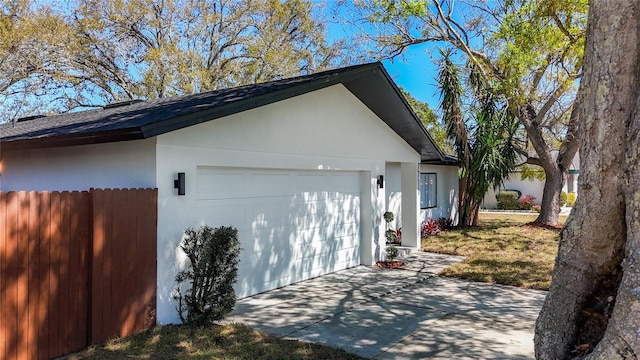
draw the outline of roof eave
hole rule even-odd
[[[60,136],[46,137],[31,139],[22,139],[10,140],[0,139],[0,151],[20,150],[46,148],[72,146],[93,144],[111,142],[138,140],[145,138],[140,128],[128,128],[112,131],[108,131],[86,134],[72,134]]]
[[[421,164],[430,165],[437,165],[450,166],[459,167],[459,163],[457,161],[441,160],[423,160],[422,159]]]

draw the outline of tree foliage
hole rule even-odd
[[[510,174],[511,170],[516,166],[518,155],[516,148],[519,144],[518,135],[519,123],[508,111],[505,101],[485,91],[486,82],[473,65],[468,66],[468,82],[472,85],[473,97],[464,105],[460,68],[452,61],[452,51],[443,51],[439,69],[438,80],[441,96],[441,108],[448,135],[453,140],[456,153],[460,162],[459,223],[463,226],[477,225],[477,214],[483,198],[490,186],[499,187]],[[469,111],[463,111],[463,107],[467,107]],[[474,115],[464,117],[464,113]]]
[[[429,134],[444,153],[449,154],[453,154],[454,152],[451,144],[448,139],[444,124],[440,121],[435,113],[426,102],[422,102],[415,98],[408,92],[401,88],[400,89],[402,94],[421,121],[427,130]]]
[[[361,0],[356,3],[354,21],[363,30],[362,35],[382,57],[391,58],[401,55],[407,47],[428,42],[453,46],[488,84],[484,90],[502,98],[509,113],[520,121],[526,132],[530,144],[517,149],[529,164],[541,166],[545,171],[547,180],[538,222],[552,225],[557,224],[559,209],[558,198],[570,164],[578,148],[576,133],[578,119],[568,116],[575,97],[575,86],[581,75],[582,57],[586,24],[587,3],[583,0],[525,0],[484,2],[447,0],[425,1]],[[554,156],[552,151],[559,142],[558,157]]]
[[[50,70],[57,65],[56,54],[48,44],[58,40],[57,35],[64,32],[65,25],[60,18],[44,8],[37,7],[28,0],[1,0],[0,5],[0,105],[3,110],[0,118],[10,119],[25,113],[33,111],[43,106],[43,102],[38,102],[38,97],[57,87],[51,76]]]
[[[25,26],[14,26],[12,32],[18,44],[24,36],[30,40],[21,42],[39,49],[36,57],[32,52],[11,53],[15,62],[25,66],[21,76],[33,79],[44,76],[52,86],[41,88],[35,84],[39,95],[45,95],[49,108],[58,111],[98,106],[111,102],[138,98],[151,99],[244,85],[315,72],[339,65],[348,57],[343,41],[330,42],[325,39],[324,24],[312,2],[307,0],[205,0],[89,0],[53,5],[41,4],[36,7],[30,0],[10,0],[21,4],[23,11],[7,17],[5,28],[12,26],[12,21]],[[41,35],[42,24],[35,21],[41,17],[49,20],[45,33]],[[9,67],[4,67],[2,77],[11,82]],[[33,59],[39,64],[29,64]],[[9,48],[16,45],[4,44]]]

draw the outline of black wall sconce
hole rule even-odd
[[[174,180],[174,188],[178,189],[178,195],[185,195],[185,173],[179,171],[178,175],[178,179]]]
[[[384,177],[383,175],[379,175],[377,179],[377,184],[380,189],[383,189],[384,187]]]

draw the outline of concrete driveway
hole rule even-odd
[[[382,359],[453,359],[533,359],[533,332],[535,320],[547,292],[521,289],[505,286],[464,281],[434,276],[438,271],[463,259],[459,257],[417,252],[404,258],[410,263],[402,269],[391,270],[360,266],[284,287],[237,301],[235,311],[224,320],[231,322],[240,322],[276,336],[326,344],[369,358]]]

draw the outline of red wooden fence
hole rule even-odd
[[[0,359],[49,359],[82,349],[89,344],[104,341],[111,337],[130,335],[155,323],[157,189],[95,190],[88,192],[0,192]]]

